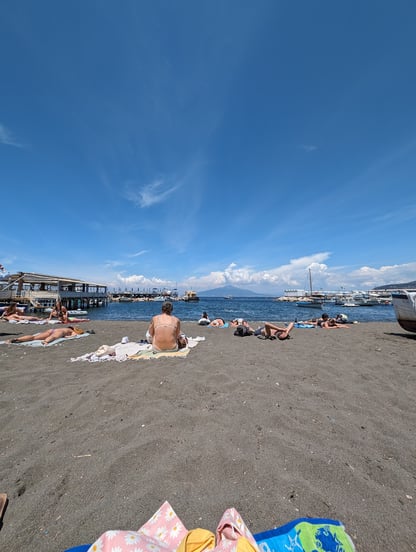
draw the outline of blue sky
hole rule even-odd
[[[0,173],[2,216],[0,231],[0,262],[9,272],[28,271],[68,276],[125,288],[171,287],[200,290],[229,285],[274,295],[287,288],[305,288],[310,267],[316,289],[366,289],[383,284],[416,280],[416,111],[415,30],[416,4],[412,1],[181,0],[117,1],[4,0],[0,5]]]

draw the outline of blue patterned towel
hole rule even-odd
[[[261,552],[354,552],[355,548],[351,539],[340,522],[335,520],[318,518],[299,518],[288,523],[280,527],[254,535]]]

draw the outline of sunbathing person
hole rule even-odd
[[[289,323],[287,327],[280,327],[270,322],[265,322],[264,327],[256,330],[255,333],[259,332],[258,338],[265,339],[276,339],[283,340],[291,338],[289,334],[294,326],[293,322]]]
[[[342,328],[346,329],[349,327],[343,323],[339,323],[333,318],[328,318],[328,319],[324,321],[321,325],[321,328],[328,329],[338,328]]]
[[[40,321],[44,319],[35,316],[27,315],[23,315],[17,306],[17,302],[13,302],[2,312],[1,318],[10,321]]]
[[[59,322],[64,324],[73,323],[79,323],[91,320],[88,318],[79,318],[68,316],[68,311],[65,306],[62,305],[61,301],[57,301],[55,306],[51,312],[47,320],[49,322],[54,318],[58,318]]]
[[[209,326],[214,327],[221,327],[225,325],[225,323],[224,319],[220,318],[216,318],[210,322]]]
[[[154,316],[151,321],[148,329],[147,336],[148,341],[152,344],[153,351],[158,352],[173,352],[177,351],[181,348],[186,347],[186,341],[181,334],[180,327],[180,320],[176,317],[172,315],[173,305],[169,302],[164,302],[162,306],[162,314]]]
[[[84,331],[77,327],[69,326],[64,328],[56,328],[50,329],[31,335],[26,335],[16,338],[8,340],[7,343],[20,343],[38,340],[42,340],[42,344],[46,345],[58,339],[62,338],[66,338],[73,337],[78,335],[82,335]]]
[[[210,320],[208,316],[207,312],[204,311],[201,318],[199,319],[198,324],[201,325],[209,325],[211,321]]]
[[[249,324],[246,320],[240,319],[238,319],[237,322],[236,328],[234,332],[235,337],[236,336],[249,336],[254,335],[255,331]]]
[[[66,308],[59,299],[58,301],[57,299],[55,306],[50,313],[50,314],[47,320],[49,321],[53,318],[58,318],[59,321],[63,323],[68,323],[69,321],[68,316],[68,312]]]

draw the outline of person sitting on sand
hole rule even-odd
[[[13,302],[2,312],[1,318],[10,321],[40,321],[44,319],[35,316],[27,315],[23,315],[17,306],[17,302]]]
[[[187,342],[185,337],[181,335],[180,326],[180,320],[176,317],[172,315],[173,305],[169,302],[164,302],[162,306],[162,314],[154,316],[151,321],[148,329],[147,336],[148,341],[151,343],[154,352],[174,352],[180,349],[186,347]]]
[[[289,334],[294,326],[293,322],[289,323],[287,327],[280,327],[270,322],[265,322],[264,327],[256,330],[255,333],[259,332],[258,338],[263,339],[272,339],[270,340],[276,339],[283,340],[291,338]]]
[[[225,325],[225,323],[224,319],[220,318],[216,318],[210,322],[209,326],[214,327],[221,327]]]
[[[42,341],[42,345],[46,345],[58,339],[62,338],[66,338],[73,337],[78,335],[82,335],[84,331],[77,327],[70,326],[63,328],[55,328],[46,330],[42,332],[31,335],[26,335],[16,338],[8,340],[7,343],[20,343],[38,340]]]
[[[204,311],[201,318],[199,319],[198,324],[201,325],[209,325],[211,321],[210,320],[208,316],[207,312]]]
[[[48,323],[53,318],[57,318],[60,322],[65,323],[69,323],[68,313],[67,309],[62,303],[60,300],[56,300],[55,306],[50,313],[50,314],[48,318]]]

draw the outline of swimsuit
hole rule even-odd
[[[156,334],[157,327],[158,328],[163,328],[161,327],[171,328],[175,330],[177,329],[177,324],[173,322],[165,322],[167,323],[162,322],[158,324],[157,325],[157,321],[161,315],[159,315],[155,317],[154,326],[154,330],[153,341]],[[176,344],[174,348],[168,349],[160,349],[156,346],[153,343],[153,351],[154,353],[163,352],[174,352],[178,351],[179,347],[177,341]]]

